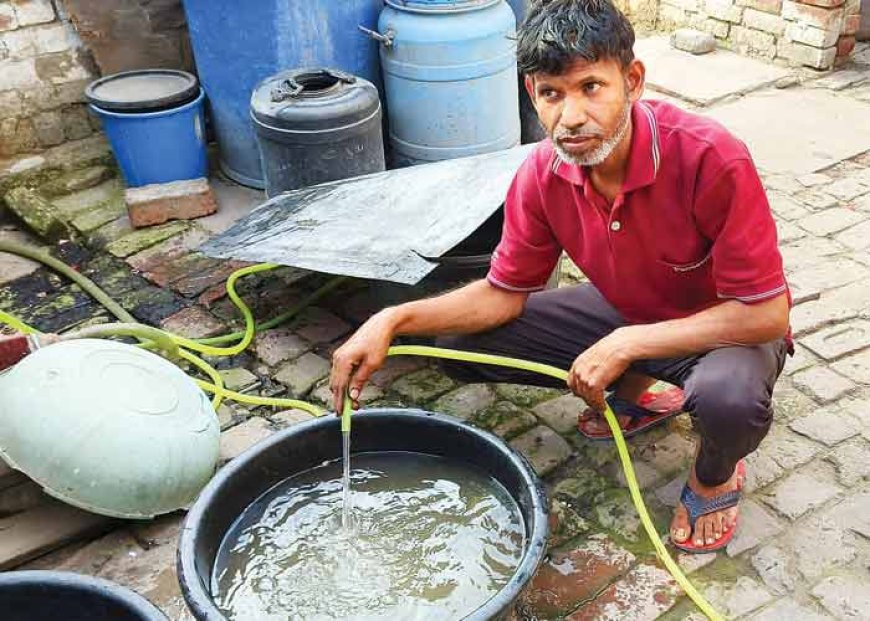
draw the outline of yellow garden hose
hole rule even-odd
[[[213,356],[230,356],[243,352],[252,342],[257,330],[275,326],[289,319],[304,306],[300,304],[265,324],[257,326],[250,310],[235,290],[235,284],[240,277],[275,269],[279,266],[268,264],[254,265],[237,270],[229,277],[226,287],[228,295],[244,316],[245,331],[208,339],[193,340],[140,324],[124,309],[91,281],[45,251],[12,242],[0,242],[0,252],[9,252],[41,262],[69,277],[126,324],[96,326],[82,330],[79,335],[117,335],[134,336],[148,343],[155,343],[162,349],[176,351],[179,357],[189,362],[209,377],[213,383],[195,379],[200,388],[214,394],[213,404],[216,409],[224,398],[252,405],[300,409],[319,417],[325,413],[322,408],[299,400],[247,395],[225,389],[220,373],[188,349]],[[661,561],[690,598],[710,620],[719,621],[724,619],[694,587],[668,553],[646,509],[618,420],[607,404],[604,415],[613,435],[632,500],[645,530]],[[544,364],[508,357],[423,346],[392,346],[387,355],[412,355],[507,367],[541,374],[566,382],[568,374],[564,370]],[[0,321],[25,334],[39,332],[7,313],[0,311]],[[341,428],[343,432],[351,432],[352,402],[346,397],[342,414]],[[336,279],[307,298],[316,298],[335,288],[343,279]],[[215,343],[230,342],[237,339],[237,343],[228,347],[213,347]]]

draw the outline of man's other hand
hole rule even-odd
[[[571,390],[591,407],[603,413],[605,409],[604,391],[622,376],[633,361],[628,353],[630,349],[629,345],[630,333],[627,329],[618,329],[586,350],[576,358],[569,372],[567,383]]]

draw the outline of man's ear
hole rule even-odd
[[[645,87],[645,65],[639,59],[633,59],[625,71],[626,81],[630,101],[634,102],[638,100],[642,97]]]
[[[535,91],[534,80],[531,76],[527,75],[524,78],[524,85],[529,97],[535,108],[537,111],[536,93]]]

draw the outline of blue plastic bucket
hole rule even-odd
[[[177,107],[153,112],[133,112],[125,113],[110,111],[91,104],[91,108],[99,116],[127,186],[132,187],[205,177],[208,169],[206,148],[204,106],[204,91],[200,89],[199,94],[193,101]]]

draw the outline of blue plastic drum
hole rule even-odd
[[[90,85],[86,91],[92,110],[98,115],[128,187],[205,177],[208,171],[206,147],[204,107],[204,94],[195,77],[184,72],[165,70],[148,70],[122,73],[100,79]]]

